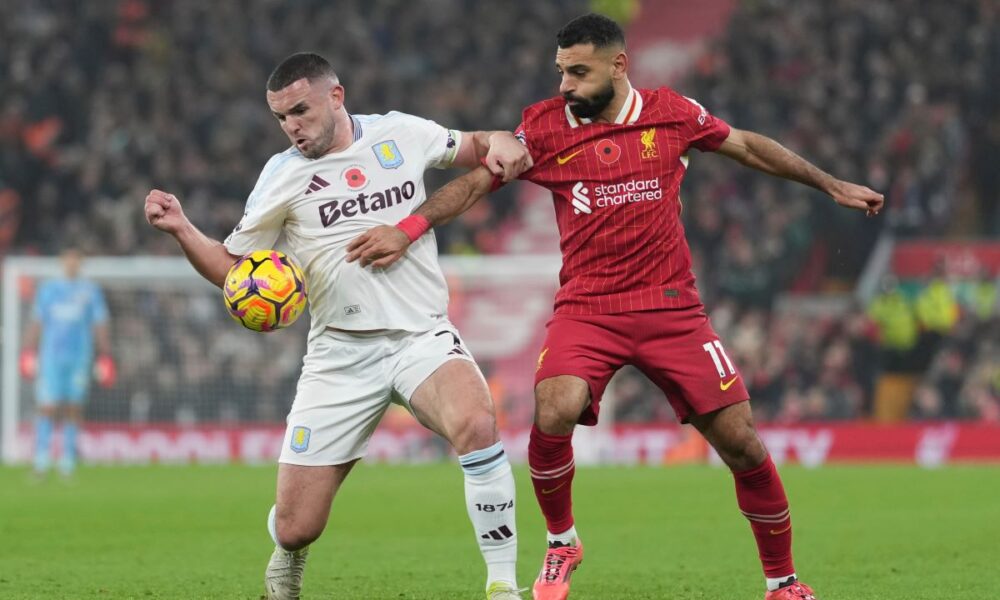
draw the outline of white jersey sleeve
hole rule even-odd
[[[454,160],[457,155],[462,143],[462,135],[460,131],[445,128],[433,121],[419,117],[396,111],[392,111],[385,116],[395,120],[411,134],[422,145],[425,168],[434,168],[443,169],[451,167]]]
[[[287,169],[283,169],[290,157],[288,151],[273,156],[264,167],[253,190],[247,200],[244,216],[223,243],[231,254],[242,255],[255,250],[273,248],[282,231],[289,207],[289,198],[286,173]]]

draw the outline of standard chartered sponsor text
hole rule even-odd
[[[620,183],[598,185],[594,187],[594,191],[597,207],[603,207],[643,201],[656,201],[662,199],[663,193],[659,178],[644,180],[632,180]]]

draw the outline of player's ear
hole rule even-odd
[[[339,84],[332,85],[328,93],[333,103],[333,107],[335,110],[340,108],[344,105],[345,91],[344,87]]]
[[[627,54],[622,50],[615,55],[612,60],[612,78],[617,80],[627,77],[628,59]]]

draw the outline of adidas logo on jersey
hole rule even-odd
[[[391,207],[413,198],[415,194],[415,184],[411,181],[407,181],[401,186],[394,186],[383,191],[370,194],[360,193],[354,198],[345,201],[333,200],[319,206],[320,217],[323,227],[330,227],[343,217],[350,218],[359,214],[365,214]]]
[[[305,193],[307,195],[320,190],[330,185],[330,183],[325,180],[318,175],[313,175],[307,190]]]

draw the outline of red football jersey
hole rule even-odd
[[[727,138],[731,128],[694,101],[666,87],[653,90],[631,90],[615,123],[597,123],[575,117],[561,96],[526,107],[516,135],[528,146],[535,166],[520,177],[552,190],[563,258],[554,312],[564,314],[606,314],[692,306],[700,303],[691,266],[691,258],[680,217],[679,187],[686,169],[689,148],[714,152]]]

